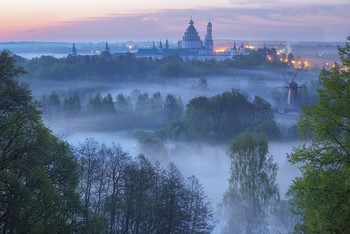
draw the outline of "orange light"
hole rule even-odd
[[[214,52],[218,53],[222,53],[226,52],[226,48],[219,48],[214,50],[216,51]]]

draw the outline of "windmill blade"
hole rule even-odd
[[[289,83],[290,83],[286,77],[285,71],[284,73],[282,73],[283,76],[287,84],[289,85]]]

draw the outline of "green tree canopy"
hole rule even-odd
[[[275,117],[271,106],[268,102],[258,96],[252,101],[250,101],[248,96],[238,90],[233,90],[230,92],[225,92],[210,98],[204,97],[197,97],[190,100],[186,107],[185,117],[185,121],[192,136],[198,139],[202,138],[213,141],[219,141],[231,139],[240,133],[247,130],[253,132],[266,134],[270,137],[275,137],[279,135],[279,130],[276,124]]]
[[[225,218],[227,219],[225,233],[244,233],[248,234],[261,233],[267,233],[267,223],[266,218],[268,209],[279,199],[279,190],[276,182],[277,168],[277,164],[273,162],[273,157],[269,154],[267,141],[263,136],[245,132],[237,136],[232,142],[228,154],[231,161],[231,175],[229,181],[229,186],[228,191],[224,194],[223,207],[226,212]]]
[[[32,98],[31,94],[27,87],[18,81],[18,77],[24,74],[24,70],[16,65],[14,60],[9,52],[3,51],[0,55],[0,180],[0,229],[4,233],[68,233],[78,228],[79,199],[75,191],[77,183],[76,165],[68,145],[52,135],[48,129],[42,124],[41,117]]]
[[[323,69],[319,77],[320,82],[322,87],[319,91],[319,101],[314,105],[303,109],[298,125],[302,137],[312,139],[311,144],[307,146],[303,145],[293,150],[289,157],[290,162],[301,164],[301,176],[295,180],[290,188],[290,192],[294,197],[294,203],[296,207],[302,214],[304,218],[303,230],[308,233],[348,233],[350,229],[350,142],[350,72],[349,68],[350,62],[350,37],[348,37],[344,48],[339,48],[340,63],[330,70]]]

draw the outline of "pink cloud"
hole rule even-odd
[[[348,23],[348,12],[350,12],[350,3],[349,5],[337,6],[288,7],[288,8],[281,7],[265,8],[260,9],[254,8],[218,8],[195,10],[191,9],[183,10],[163,10],[159,11],[129,14],[114,14],[104,17],[83,19],[75,21],[68,21],[62,22],[42,28],[34,28],[29,31],[7,36],[8,40],[70,41],[110,41],[112,42],[130,40],[138,41],[145,40],[156,40],[168,38],[175,41],[181,39],[191,15],[195,22],[195,26],[203,40],[209,16],[213,24],[213,34],[214,38],[254,40],[312,40],[316,41],[333,40],[345,41],[346,36],[350,35],[350,26]]]

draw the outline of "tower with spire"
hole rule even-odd
[[[244,48],[244,43],[242,41],[239,49],[242,50],[244,50],[245,46]]]
[[[166,39],[165,44],[165,49],[169,49],[169,44],[168,39]]]
[[[233,42],[233,47],[231,49],[231,56],[233,57],[237,55],[238,55],[239,52],[237,46],[236,41]]]
[[[105,48],[103,52],[102,53],[102,54],[109,55],[110,53],[110,49],[107,42],[105,44]]]
[[[75,44],[74,42],[72,48],[71,52],[71,56],[77,56],[77,51],[75,45]]]
[[[162,58],[162,57],[174,54],[178,55],[187,59],[207,59],[214,58],[220,60],[228,58],[232,56],[237,55],[241,53],[249,53],[245,50],[240,48],[245,46],[243,45],[239,46],[235,41],[232,49],[231,47],[231,53],[227,51],[220,53],[215,53],[214,49],[213,30],[213,25],[209,17],[206,26],[206,33],[204,38],[202,41],[197,30],[195,26],[195,23],[191,16],[190,20],[188,21],[188,25],[181,39],[177,42],[178,48],[170,48],[168,38],[164,41],[160,40],[153,43],[153,47],[152,45],[147,48],[140,48],[137,52],[137,57],[143,57]]]
[[[212,28],[212,24],[209,19],[209,21],[207,25],[207,31],[205,37],[204,46],[207,51],[208,54],[212,54],[213,52],[213,45]]]
[[[233,47],[233,49],[236,53],[237,49],[236,42],[234,40]]]

